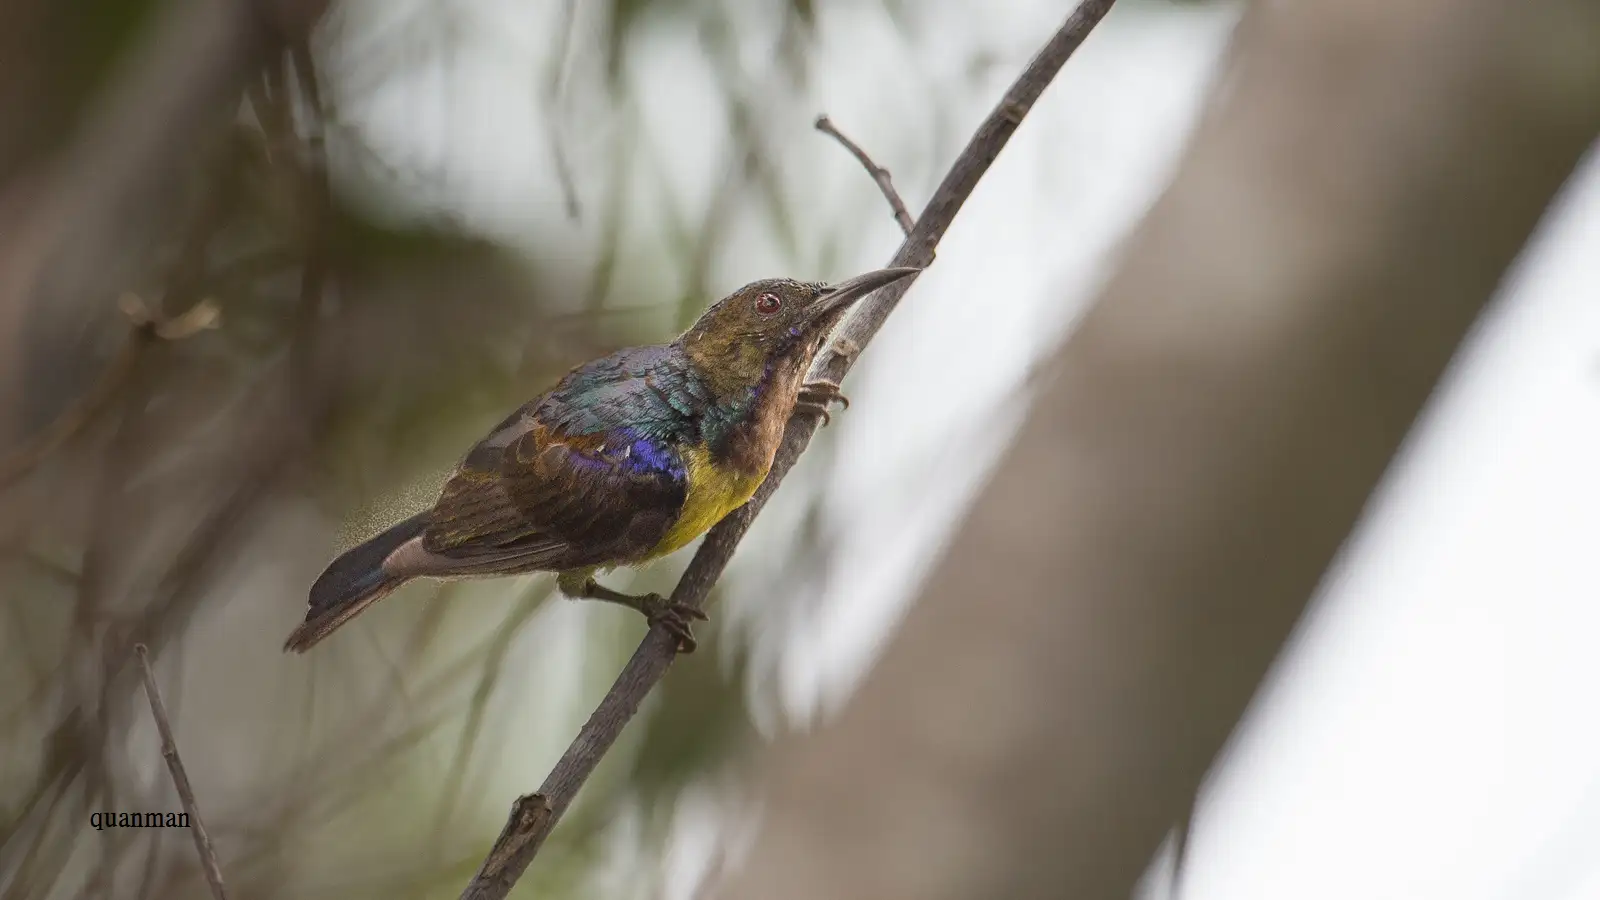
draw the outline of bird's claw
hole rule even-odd
[[[819,381],[803,385],[797,397],[794,413],[805,415],[815,415],[821,418],[821,426],[825,427],[831,423],[830,407],[836,402],[844,409],[848,409],[850,403],[849,398],[842,394],[840,386],[831,382]]]
[[[708,615],[701,609],[685,602],[672,600],[656,593],[640,596],[640,609],[652,627],[659,626],[677,639],[679,653],[693,653],[697,647],[697,641],[692,632],[692,620],[708,621]]]
[[[840,385],[827,381],[816,381],[803,384],[798,395],[798,400],[802,402],[828,405],[836,402],[846,409],[851,405],[848,397],[842,394]]]

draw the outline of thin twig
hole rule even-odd
[[[98,474],[97,504],[79,572],[74,574],[76,601],[72,616],[77,628],[98,620],[95,612],[107,601],[112,549],[119,543],[113,531],[123,493],[120,489],[136,469],[139,454],[127,451],[150,389],[151,372],[139,359],[157,340],[178,341],[216,326],[220,315],[216,302],[200,297],[207,271],[207,248],[236,206],[238,170],[229,154],[207,163],[202,200],[185,227],[180,252],[167,268],[161,298],[152,304],[134,293],[122,293],[116,304],[133,327],[122,351],[86,395],[78,400],[30,445],[33,456],[20,468],[7,470],[7,477],[24,473],[109,409],[115,432],[106,447]],[[108,739],[113,732],[112,712],[123,704],[105,702],[113,684],[133,686],[131,681],[120,677],[101,680],[97,688],[81,668],[65,666],[67,695],[78,700],[60,721],[54,732],[72,735],[70,740],[47,742],[54,763],[71,773],[68,780],[80,779],[79,805],[114,809],[121,754]],[[116,870],[130,839],[111,838],[85,895],[109,896]],[[124,648],[103,653],[98,638],[85,637],[84,655],[122,659],[133,651],[114,628],[107,637]],[[38,878],[19,877],[12,884],[44,893],[60,876],[58,870]],[[40,836],[50,833],[53,810],[40,825]]]
[[[166,710],[149,663],[147,648],[142,642],[134,646],[138,660],[144,685],[155,721],[162,740],[162,754],[166,762],[181,803],[189,819],[191,832],[213,895],[216,900],[226,900],[226,893],[220,868],[209,836],[202,822],[195,796],[179,754]]]
[[[825,113],[815,121],[815,128],[835,139],[860,162],[876,183],[891,207],[895,219],[905,235],[909,237],[914,227],[914,222],[893,184],[890,172],[885,168],[877,164],[862,148],[837,129]]]
[[[536,793],[519,798],[480,870],[462,893],[461,900],[500,900],[507,896],[574,797],[676,656],[677,640],[662,629],[652,628],[579,734]],[[1041,94],[1075,50],[1110,9],[1116,0],[1084,0],[1032,61],[977,130],[940,185],[912,231],[892,258],[891,266],[925,266],[933,257],[933,250],[972,191]],[[671,600],[700,608],[752,522],[808,444],[818,425],[815,417],[801,416],[791,419],[769,475],[750,502],[721,521],[709,533],[674,590]],[[811,373],[838,383],[905,293],[914,278],[892,284],[864,301]]]

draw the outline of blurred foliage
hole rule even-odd
[[[465,445],[572,365],[625,344],[666,339],[728,287],[729,256],[754,248],[801,271],[833,273],[864,232],[811,225],[784,156],[818,111],[805,105],[823,20],[836,8],[873,8],[907,36],[921,29],[924,7],[901,0],[624,0],[546,3],[531,34],[497,26],[522,4],[347,0],[331,10],[311,46],[322,105],[310,103],[307,68],[275,56],[186,164],[187,179],[139,219],[160,245],[124,290],[168,320],[208,301],[220,312],[219,328],[168,341],[118,315],[112,296],[92,328],[45,347],[0,329],[7,351],[29,355],[18,420],[61,439],[0,451],[18,474],[0,483],[0,898],[207,896],[186,836],[88,830],[90,811],[175,808],[130,661],[133,641],[146,642],[235,897],[452,897],[476,868],[514,797],[549,768],[639,640],[643,627],[625,612],[550,601],[547,578],[410,586],[308,657],[283,658],[277,647],[302,608],[306,587],[335,549],[426,503]],[[681,790],[713,774],[750,740],[747,682],[770,670],[795,600],[828,574],[824,450],[783,493],[804,506],[783,560],[751,594],[773,628],[709,628],[700,653],[680,660],[546,846],[517,896],[588,896],[608,870],[656,884]],[[16,0],[0,5],[0,241],[10,241],[97,108],[117,102],[156,117],[157,100],[119,94],[118,66],[150,36],[158,3],[108,0]],[[688,190],[668,175],[674,148],[647,139],[640,89],[659,73],[636,71],[645,42],[687,32],[710,78],[717,134],[672,134],[716,157],[709,191]],[[549,180],[562,199],[536,211],[500,209],[495,170],[483,188],[458,163],[465,144],[494,141],[497,131],[455,133],[461,122],[491,119],[526,101],[548,128]],[[527,80],[485,104],[455,73],[505,54],[533,57]],[[648,590],[671,587],[670,564],[635,576]],[[936,102],[929,111],[943,147],[957,131]],[[974,45],[972,75],[995,51]],[[863,177],[862,206],[879,200]]]
[[[151,0],[64,0],[56,3],[7,2],[0,10],[0,59],[5,59],[5,79],[0,82],[0,177],[9,177],[60,144],[75,122],[74,115],[99,87],[131,38],[137,35],[157,4]]]
[[[128,292],[167,319],[205,300],[221,311],[219,328],[169,342],[111,318],[85,343],[41,354],[23,394],[39,427],[73,413],[83,384],[115,375],[103,401],[0,490],[0,608],[5,646],[0,674],[0,897],[202,897],[205,890],[187,840],[152,832],[90,832],[89,812],[175,806],[128,662],[132,641],[147,641],[230,884],[239,897],[451,896],[477,866],[512,797],[558,753],[643,633],[632,617],[548,603],[548,579],[412,587],[310,658],[281,658],[277,646],[319,564],[344,541],[423,501],[466,442],[572,365],[626,343],[661,339],[694,318],[715,292],[714,249],[741,208],[767,208],[793,255],[795,223],[761,140],[762,88],[744,77],[726,3],[616,1],[594,30],[568,28],[557,55],[601,60],[602,93],[584,92],[585,102],[628,107],[627,49],[641,34],[676,21],[694,22],[715,65],[735,127],[731,177],[703,207],[679,197],[664,211],[671,255],[651,260],[623,248],[650,163],[626,128],[608,133],[606,201],[576,222],[594,243],[583,253],[518,249],[436,204],[453,190],[437,161],[396,158],[354,109],[433,57],[406,50],[404,35],[468,13],[460,3],[331,16],[315,47],[325,107],[310,105],[305,70],[275,58],[213,145],[196,147],[191,178],[171,195],[156,253]],[[657,866],[677,794],[747,740],[742,649],[723,652],[715,628],[697,655],[682,660],[547,846],[519,896],[583,895],[607,865]],[[131,46],[146,37],[154,4],[81,3],[15,5],[0,20],[51,49],[0,61],[0,82],[31,84],[29,97],[0,91],[0,187],[20,185],[59,151]],[[818,10],[804,0],[768,3],[790,83],[799,83]],[[681,288],[637,297],[614,277],[624,259],[634,277],[640,264],[682,266]],[[654,809],[633,848],[619,858],[615,826],[626,809]],[[426,40],[469,53],[473,36],[445,28]],[[556,104],[575,75],[556,62],[545,94]],[[510,758],[532,754],[546,762],[515,766],[515,782],[496,775]],[[125,342],[133,360],[125,371],[107,362]]]

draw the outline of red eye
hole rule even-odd
[[[782,301],[777,295],[770,293],[763,293],[755,300],[755,308],[757,312],[763,315],[770,315],[777,312],[782,307]]]

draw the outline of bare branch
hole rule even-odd
[[[890,172],[885,168],[877,164],[862,148],[837,129],[825,113],[814,122],[816,129],[834,138],[861,163],[876,183],[891,207],[895,219],[907,237],[912,233],[914,223],[904,203],[893,185]]]
[[[226,900],[226,893],[220,868],[209,836],[203,824],[194,794],[176,745],[166,709],[150,667],[147,648],[142,642],[134,646],[144,685],[162,742],[162,754],[166,762],[181,803],[189,819],[191,832],[212,893],[216,900]]]
[[[494,900],[507,896],[571,801],[634,714],[650,689],[663,677],[677,653],[677,640],[661,629],[652,629],[537,793],[519,798],[480,871],[461,894],[462,900]],[[1031,62],[978,129],[933,196],[922,215],[889,264],[893,266],[926,266],[955,216],[1035,102],[1076,49],[1111,8],[1115,0],[1084,0]],[[673,591],[672,600],[700,608],[757,514],[807,446],[818,425],[814,417],[791,418],[769,476],[748,504],[731,514],[711,530]],[[844,376],[915,279],[905,279],[866,299],[812,372],[836,383]]]

